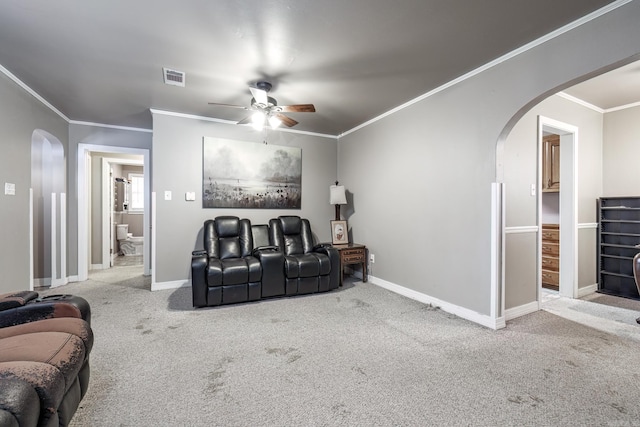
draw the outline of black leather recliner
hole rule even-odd
[[[294,216],[280,216],[269,221],[270,243],[276,246],[284,253],[285,263],[285,287],[286,295],[302,294],[327,291],[339,287],[340,261],[338,251],[330,246],[314,246],[309,220]]]
[[[250,224],[249,220],[231,216],[222,216],[204,222],[204,251],[195,252],[192,261],[192,279],[193,303],[194,307],[210,306],[257,300],[261,298],[261,289],[262,269],[259,261],[253,254],[253,243]]]
[[[270,221],[270,225],[251,225],[249,220],[231,216],[222,216],[204,222],[204,250],[192,252],[192,295],[194,308],[258,300],[264,298],[327,291],[339,287],[340,260],[338,252],[334,248],[322,246],[314,247],[309,221],[295,216],[281,217]]]
[[[194,307],[200,307],[251,301],[273,296],[284,295],[284,255],[274,247],[269,246],[267,226],[251,226],[250,221],[233,216],[222,216],[205,221],[203,230],[204,250],[192,252],[192,295]],[[254,246],[254,234],[258,239],[258,244]]]

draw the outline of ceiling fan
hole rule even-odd
[[[278,105],[276,99],[268,96],[268,92],[272,89],[272,84],[266,81],[258,81],[254,87],[249,87],[250,91],[253,96],[250,102],[250,107],[229,104],[209,102],[209,105],[214,105],[235,108],[240,108],[255,112],[252,114],[236,123],[239,124],[250,124],[259,130],[267,126],[275,128],[283,124],[288,127],[294,126],[299,123],[290,117],[281,113],[286,112],[315,112],[315,108],[313,104],[306,104],[288,105],[284,106]]]

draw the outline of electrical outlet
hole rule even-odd
[[[370,263],[373,263],[371,264],[375,263],[375,256],[374,254],[370,254]]]

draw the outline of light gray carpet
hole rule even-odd
[[[190,288],[152,292],[139,267],[121,267],[93,274],[88,282],[70,284],[45,293],[71,293],[83,296],[92,304],[95,344],[91,357],[92,373],[89,390],[71,424],[77,426],[526,426],[628,426],[640,424],[640,357],[638,342],[584,326],[542,310],[509,322],[506,330],[492,331],[429,306],[405,298],[371,284],[347,282],[346,287],[329,293],[196,310],[191,308]]]

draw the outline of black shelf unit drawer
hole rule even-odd
[[[598,200],[598,248],[597,252],[598,278],[598,292],[640,300],[640,296],[633,274],[633,258],[640,250],[640,197],[603,197]]]

